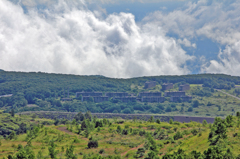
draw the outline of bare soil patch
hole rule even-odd
[[[75,135],[75,134],[68,130],[67,131],[67,127],[58,127],[57,129],[66,133],[70,135]]]
[[[121,154],[121,156],[122,156],[126,155],[129,151],[133,150],[137,150],[138,148],[143,147],[144,144],[142,144],[136,147],[132,148],[129,150]]]

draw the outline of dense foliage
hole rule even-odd
[[[188,92],[188,95],[199,97],[212,97],[214,93],[214,88],[223,89],[221,88],[228,89],[234,88],[235,84],[240,84],[240,78],[226,75],[216,74],[185,75],[183,76],[163,76],[143,77],[127,79],[116,79],[99,76],[81,76],[73,75],[51,74],[38,72],[38,73],[33,72],[29,73],[17,72],[12,72],[0,71],[0,95],[13,94],[13,97],[0,97],[0,109],[4,110],[9,113],[12,109],[16,112],[31,111],[37,111],[41,110],[46,111],[50,111],[85,112],[89,111],[93,113],[120,113],[129,114],[138,113],[161,114],[175,112],[183,113],[184,112],[194,112],[198,113],[198,111],[194,111],[194,109],[199,107],[195,104],[183,104],[180,109],[180,103],[174,106],[169,102],[171,98],[166,98],[166,102],[163,104],[153,103],[155,104],[148,103],[136,102],[124,103],[118,100],[111,99],[109,102],[96,103],[89,101],[82,102],[80,98],[75,98],[75,92],[87,91],[90,92],[95,91],[99,91],[104,93],[109,92],[127,92],[136,95],[142,91],[150,91],[143,88],[145,82],[151,80],[157,81],[158,86],[166,82],[170,82],[174,83],[174,90],[177,90],[178,86],[185,83],[194,84],[202,84],[204,87],[197,87]],[[68,88],[70,96],[73,100],[68,102],[61,101],[60,99],[67,96]],[[156,87],[156,91],[160,91],[160,88]],[[238,89],[234,89],[235,93],[238,93]],[[217,105],[220,111],[222,106]],[[208,113],[203,114],[207,115]]]
[[[214,124],[208,124],[205,119],[202,124],[197,122],[183,123],[171,120],[167,123],[156,120],[152,117],[147,121],[133,119],[133,120],[102,119],[97,118],[92,116],[90,112],[86,113],[79,112],[72,121],[64,119],[55,119],[52,121],[42,118],[34,117],[34,113],[30,116],[19,116],[17,115],[13,117],[9,114],[0,114],[1,119],[5,121],[6,119],[11,118],[7,125],[10,125],[16,122],[16,120],[20,120],[24,123],[29,123],[28,130],[22,134],[16,134],[17,130],[8,135],[0,136],[0,157],[19,159],[27,158],[31,159],[52,158],[60,158],[75,159],[80,158],[87,159],[116,159],[127,158],[164,159],[216,159],[237,159],[240,157],[238,149],[240,143],[239,138],[240,117],[239,112],[234,116],[229,115],[225,119],[215,118]],[[51,125],[45,126],[46,122]]]

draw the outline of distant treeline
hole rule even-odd
[[[44,73],[38,72],[39,73],[33,72],[28,73],[20,72],[12,72],[0,71],[0,95],[13,94],[12,98],[0,98],[0,108],[4,106],[14,106],[13,109],[25,106],[28,104],[36,104],[41,107],[44,106],[44,109],[40,110],[50,110],[55,107],[60,109],[53,109],[53,110],[76,111],[82,111],[84,112],[88,110],[92,112],[101,112],[106,105],[102,106],[101,104],[97,105],[92,104],[80,103],[80,105],[84,105],[83,109],[79,109],[79,103],[71,103],[71,106],[68,104],[63,105],[59,100],[55,100],[57,96],[63,98],[64,94],[64,89],[66,94],[69,87],[69,93],[73,96],[77,92],[85,91],[86,92],[98,91],[105,92],[120,92],[137,93],[131,89],[131,85],[143,86],[146,81],[155,81],[159,84],[167,83],[182,84],[186,83],[193,84],[203,84],[203,87],[215,88],[220,89],[230,89],[236,86],[234,84],[240,84],[240,77],[226,75],[220,74],[202,74],[194,75],[172,76],[161,76],[143,77],[127,79],[121,79],[109,78],[102,76],[83,76],[75,75],[53,74]],[[127,109],[125,112],[130,113],[134,110],[144,110],[149,108],[143,108],[142,106],[136,105],[136,109],[134,108]],[[120,110],[126,109],[128,107],[124,104],[120,104],[117,108],[113,107],[109,107],[109,109]],[[112,110],[106,111],[103,112],[112,112]],[[160,105],[159,107],[160,111],[162,109]],[[47,107],[51,105],[54,107]],[[152,112],[156,112],[153,109]],[[34,110],[35,108],[30,109]]]

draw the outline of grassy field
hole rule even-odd
[[[31,138],[31,148],[36,156],[40,153],[42,154],[42,158],[49,158],[49,150],[51,140],[56,144],[57,158],[65,158],[66,149],[72,144],[74,147],[74,153],[78,158],[82,158],[96,154],[103,156],[117,156],[120,158],[133,158],[139,148],[146,148],[144,155],[145,158],[150,150],[147,146],[148,140],[147,134],[151,135],[156,143],[159,158],[167,153],[173,153],[179,148],[183,149],[186,153],[190,153],[191,151],[196,150],[202,153],[209,148],[209,144],[208,137],[212,124],[208,124],[204,125],[200,123],[194,122],[187,123],[173,122],[168,123],[164,122],[159,123],[139,120],[132,120],[110,119],[103,127],[93,128],[87,137],[85,131],[81,131],[78,135],[79,125],[74,122],[68,122],[67,124],[55,125],[43,125],[44,120],[51,123],[55,122],[47,119],[41,119],[35,118],[33,121],[32,116],[11,117],[7,114],[0,114],[2,124],[8,117],[12,119],[5,124],[10,127],[17,119],[36,127],[26,133],[15,136],[13,139],[5,138],[1,137],[0,158],[10,155],[14,155],[18,152],[17,148],[19,144],[26,146]],[[236,157],[240,151],[240,135],[233,135],[236,134],[240,134],[239,125],[235,116],[234,118],[233,126],[228,129],[227,133],[226,148],[224,149],[230,148]],[[98,141],[98,148],[88,148],[88,142],[93,139]],[[174,139],[175,132],[180,132],[183,136],[178,139]],[[35,130],[37,128],[39,129],[33,138],[31,135],[31,131]],[[127,130],[126,134],[117,132],[118,127],[120,127],[122,131]],[[105,151],[101,154],[98,152]]]

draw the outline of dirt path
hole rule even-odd
[[[67,127],[58,127],[57,129],[66,133],[70,135],[75,135],[75,134],[68,130],[67,131]]]
[[[218,89],[214,89],[216,90],[227,95],[237,99],[240,100],[240,98],[239,98],[235,96],[230,94]]]
[[[144,144],[142,144],[136,147],[132,148],[129,150],[121,154],[121,156],[122,156],[126,155],[129,151],[133,150],[137,150],[138,148],[143,147]]]

